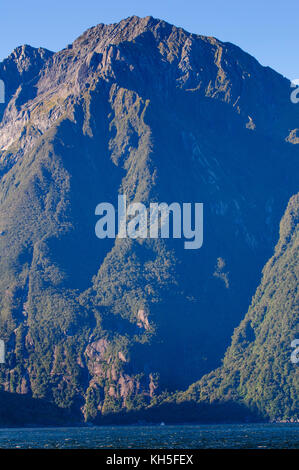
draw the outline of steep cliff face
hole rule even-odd
[[[77,407],[89,420],[104,412],[143,408],[161,391],[186,387],[218,365],[259,281],[260,271],[273,250],[279,221],[289,197],[296,191],[299,149],[289,137],[298,125],[299,109],[291,103],[289,82],[233,45],[189,33],[156,19],[132,17],[114,25],[99,25],[87,31],[66,49],[53,55],[49,51],[21,49],[0,65],[0,77],[5,81],[4,71],[15,67],[15,84],[4,107],[0,131],[1,180],[0,185],[0,261],[1,335],[7,342],[7,364],[0,371],[4,391],[30,394],[67,408]],[[97,239],[94,233],[96,205],[101,202],[117,203],[118,193],[127,195],[128,202],[204,202],[204,242],[201,250],[185,250],[183,240],[177,239]]]
[[[298,289],[299,282],[298,257],[299,235],[298,231],[299,215],[299,193],[291,198],[280,225],[280,237],[275,249],[274,254],[264,267],[262,280],[257,290],[247,314],[235,331],[232,338],[232,342],[225,355],[223,366],[205,377],[200,381],[192,386],[181,397],[209,403],[232,400],[243,403],[250,409],[257,409],[262,416],[274,419],[295,421],[299,419],[298,386],[298,365],[291,360],[293,350],[291,343],[298,335],[299,306]]]

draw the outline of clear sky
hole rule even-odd
[[[42,46],[54,51],[62,49],[88,28],[98,23],[112,23],[132,15],[145,16],[149,15],[166,20],[191,32],[216,37],[221,40],[232,42],[256,57],[264,65],[269,66],[291,79],[299,78],[299,0],[149,0],[52,0],[48,2],[40,0],[0,0],[0,60],[6,57],[16,47],[25,43],[37,47]]]

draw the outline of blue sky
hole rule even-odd
[[[240,0],[107,0],[52,0],[46,3],[39,0],[0,0],[0,60],[6,57],[17,46],[25,43],[37,47],[41,46],[56,51],[61,49],[71,42],[89,27],[99,23],[111,23],[135,14],[139,16],[153,15],[195,33],[214,36],[223,41],[233,42],[254,56],[264,65],[270,66],[290,79],[299,78],[299,0],[252,0],[248,2]]]

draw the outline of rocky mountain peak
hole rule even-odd
[[[3,80],[5,87],[5,103],[0,105],[0,123],[2,118],[4,111],[10,100],[20,85],[22,85],[34,79],[38,80],[38,76],[41,70],[44,66],[49,58],[53,55],[53,52],[43,48],[35,48],[28,45],[22,45],[13,50],[13,52],[5,59],[0,64],[0,79]]]
[[[5,71],[14,65],[18,72],[21,76],[29,72],[33,73],[40,70],[41,67],[45,62],[53,53],[47,49],[41,48],[34,48],[29,45],[25,44],[14,49],[7,59],[2,62],[2,70]]]

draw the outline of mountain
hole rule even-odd
[[[9,100],[1,107],[0,140],[0,337],[6,341],[6,365],[1,365],[0,378],[3,392],[31,397],[92,421],[116,412],[143,410],[163,396],[187,387],[220,366],[234,330],[242,320],[260,280],[261,269],[273,253],[279,223],[289,199],[297,191],[298,159],[297,141],[299,109],[290,100],[290,82],[237,47],[214,38],[195,35],[151,17],[131,17],[117,24],[92,27],[65,49],[57,53],[22,46],[0,65],[0,77],[5,83],[13,77],[7,96]],[[185,250],[183,239],[98,239],[95,235],[95,207],[103,201],[117,205],[118,194],[125,194],[129,202],[141,202],[148,206],[152,202],[202,202],[204,206],[204,242],[199,250]]]

